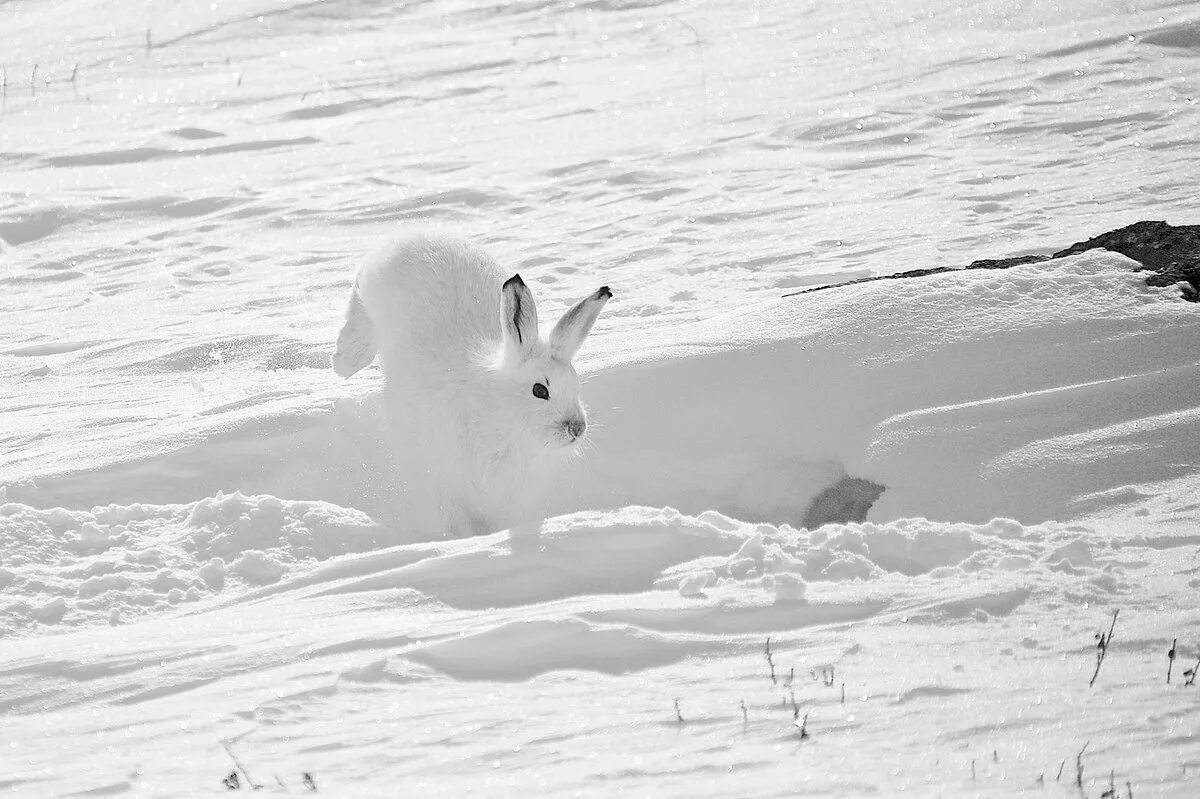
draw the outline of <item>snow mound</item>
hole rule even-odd
[[[553,748],[574,763],[601,739],[613,758],[630,759],[672,727],[672,746],[710,750],[736,731],[747,754],[792,740],[790,695],[813,712],[812,731],[841,758],[863,745],[857,709],[871,699],[870,725],[892,736],[914,713],[931,714],[947,730],[962,713],[944,703],[988,697],[996,675],[963,675],[945,636],[951,623],[977,659],[999,660],[1015,649],[1046,660],[1046,649],[1086,665],[1090,631],[1038,622],[1060,612],[1126,596],[1143,552],[1081,525],[1025,525],[1006,518],[975,525],[919,519],[828,525],[816,530],[742,521],[713,511],[691,516],[669,508],[628,507],[549,519],[542,547],[514,546],[506,534],[378,548],[383,532],[358,511],[260,496],[223,495],[188,505],[44,511],[9,503],[0,512],[27,541],[42,540],[53,568],[17,556],[1,574],[6,593],[40,597],[18,613],[30,625],[76,626],[60,636],[11,636],[0,673],[0,704],[15,740],[56,741],[55,746],[24,748],[14,779],[48,780],[59,794],[111,785],[136,764],[148,782],[160,785],[202,785],[230,769],[219,741],[235,740],[249,763],[288,774],[311,769],[332,789],[360,782],[364,746],[389,769],[413,767],[407,752],[441,753],[448,742],[464,746],[472,769],[504,752]],[[1001,684],[1027,684],[1034,662],[1009,665]],[[761,651],[771,637],[779,673],[769,680]],[[880,658],[922,658],[913,668],[879,669]],[[137,621],[112,634],[108,622]],[[849,673],[846,705],[836,698]],[[1006,713],[1012,701],[984,703]],[[166,756],[187,749],[199,759]],[[991,735],[1004,726],[989,715]],[[894,642],[911,625],[917,635]],[[80,767],[63,772],[64,757]],[[78,733],[63,739],[64,723]]]
[[[1200,379],[1192,344],[1200,334],[1200,319],[1174,288],[1148,288],[1123,256],[1091,251],[1079,256],[1009,269],[948,273],[917,279],[879,281],[767,302],[708,320],[595,338],[582,361],[593,432],[583,458],[563,473],[551,494],[550,515],[634,505],[673,506],[691,515],[714,509],[744,520],[813,527],[829,521],[885,521],[914,516],[980,522],[1002,516],[1028,523],[1069,518],[1128,502],[1130,488],[1192,475],[1191,443],[1200,432],[1200,406],[1193,389]],[[385,425],[376,393],[338,397],[347,388],[331,382],[329,390],[260,395],[191,420],[186,436],[141,440],[136,448],[81,450],[76,470],[49,469],[6,481],[9,499],[36,506],[90,507],[101,502],[186,503],[227,491],[316,499],[362,510],[384,523],[404,516],[388,486],[388,455],[377,432]],[[375,389],[369,376],[357,388]]]
[[[708,647],[697,642],[674,641],[632,628],[602,627],[579,620],[538,620],[528,619],[502,625],[484,632],[421,648],[406,655],[410,660],[430,666],[458,680],[526,680],[543,673],[567,669],[619,674],[673,663],[704,651]]]
[[[884,489],[877,500],[867,490],[843,503],[843,521],[856,517],[856,504],[870,504],[865,518],[881,522],[912,516],[978,522],[1004,516],[1028,523],[1073,517],[1124,502],[1117,489],[1166,481],[1195,474],[1191,448],[1200,431],[1199,370],[1192,343],[1200,336],[1200,317],[1175,287],[1149,288],[1124,257],[1103,251],[1010,269],[946,273],[917,279],[877,281],[768,302],[707,321],[625,340],[600,339],[587,396],[605,429],[559,496],[561,509],[604,506],[610,502],[667,503],[693,514],[712,508],[746,520],[810,525],[829,488],[861,479]]]
[[[44,510],[14,503],[0,505],[0,551],[3,555],[0,583],[5,591],[0,633],[27,631],[38,626],[128,622],[140,616],[215,596],[224,591],[276,581],[289,571],[340,554],[376,548],[387,542],[379,527],[361,512],[321,502],[295,502],[268,496],[245,496],[236,492],[185,505],[111,505],[81,512],[59,508]]]
[[[695,603],[725,598],[783,610],[739,611],[732,616],[687,622],[696,629],[736,631],[740,612],[750,629],[788,628],[862,617],[879,609],[877,602],[851,610],[805,609],[813,584],[874,581],[897,575],[945,580],[976,572],[1046,570],[1075,575],[1100,574],[1085,528],[1029,527],[1001,518],[982,525],[909,519],[883,524],[827,525],[814,531],[740,521],[713,511],[690,517],[676,510],[635,507],[573,514],[547,520],[542,547],[510,547],[505,533],[471,540],[389,546],[388,532],[360,512],[322,502],[301,502],[233,493],[185,505],[96,507],[90,511],[41,510],[13,503],[0,506],[0,540],[5,556],[0,578],[6,600],[4,632],[123,623],[219,598],[222,604],[266,601],[297,593],[311,597],[351,596],[383,592],[462,611],[514,608],[576,597],[664,592]]]

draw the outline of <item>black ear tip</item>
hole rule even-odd
[[[509,278],[503,285],[503,288],[507,288],[511,285],[519,286],[523,286],[525,285],[522,279],[518,273]]]
[[[598,290],[597,295],[600,298],[609,299],[613,296],[608,286],[603,286]]]

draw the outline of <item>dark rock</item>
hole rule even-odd
[[[881,280],[901,279],[915,277],[920,277],[948,272],[959,271],[956,267],[939,267],[935,268],[912,270],[903,272],[872,276],[843,282],[819,286],[783,295],[786,298],[819,291]]]
[[[1002,269],[1064,257],[1099,248],[1122,254],[1140,264],[1138,271],[1152,271],[1146,279],[1147,285],[1160,287],[1184,283],[1183,298],[1193,302],[1200,302],[1200,225],[1174,226],[1162,221],[1142,221],[1095,237],[1050,255],[1030,255],[996,260],[988,259],[973,261],[965,269]],[[876,280],[918,277],[958,270],[951,268],[932,268],[871,277],[808,289],[784,296],[789,296]]]
[[[984,259],[974,261],[965,268],[967,269],[1002,269],[1050,260],[1052,256],[1044,255],[1026,255],[1003,259]]]
[[[829,523],[861,522],[865,520],[869,509],[884,491],[885,487],[865,479],[846,477],[816,496],[809,506],[801,523],[804,528],[814,529]]]
[[[1191,302],[1200,299],[1200,225],[1174,226],[1162,221],[1143,221],[1101,235],[1056,253],[1052,257],[1057,258],[1080,253],[1095,248],[1102,248],[1122,254],[1140,263],[1143,269],[1154,273],[1147,278],[1147,286],[1167,286],[1182,282],[1189,284],[1191,291],[1184,294]]]

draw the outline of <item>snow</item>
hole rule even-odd
[[[332,796],[589,795],[1073,795],[1080,750],[1083,791],[1183,796],[1200,765],[1186,670],[1196,665],[1200,412],[1197,308],[1174,287],[1149,288],[1124,257],[1100,251],[1006,270],[976,270],[792,293],[853,278],[1059,247],[1142,217],[1193,223],[1196,9],[1091,0],[1068,8],[766,3],[391,4],[275,2],[180,4],[56,0],[0,4],[8,50],[0,131],[0,708],[0,787],[18,796],[221,794],[230,771],[276,795],[305,795],[304,774]],[[587,443],[556,479],[540,546],[512,547],[507,531],[457,540],[388,523],[406,511],[388,484],[378,368],[340,381],[328,361],[360,260],[399,227],[417,224],[459,230],[526,278],[548,319],[603,282],[615,293],[577,359],[590,416]],[[1097,638],[1119,610],[1113,638],[1093,687]]]

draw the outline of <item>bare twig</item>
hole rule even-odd
[[[1055,780],[1056,783],[1059,782],[1063,771],[1065,767],[1065,758],[1060,762],[1060,767],[1057,773]]]
[[[1171,680],[1171,675],[1173,666],[1173,662],[1176,656],[1176,650],[1177,638],[1174,638],[1170,649],[1167,654],[1169,662],[1166,681],[1169,686]]]
[[[1075,785],[1082,790],[1083,772],[1082,756],[1090,744],[1090,741],[1087,741],[1076,756],[1075,762],[1076,764],[1076,780]]]
[[[775,671],[775,666],[773,660],[773,655],[770,646],[770,637],[768,637],[766,641],[765,652],[765,657],[769,665],[770,671],[770,675],[773,685],[777,684],[777,679]]]
[[[1112,621],[1107,637],[1102,633],[1098,635],[1097,648],[1097,658],[1096,667],[1092,677],[1089,683],[1089,687],[1093,686],[1098,676],[1099,671],[1113,637],[1115,626],[1119,612],[1119,608],[1114,612]]]
[[[799,735],[800,739],[807,739],[809,736],[807,732],[807,722],[809,714],[806,712],[802,719],[792,721],[799,729]]]
[[[682,716],[680,706],[680,701],[677,697],[674,702],[674,707],[677,718],[677,723],[681,725],[684,723],[684,719]]]
[[[1110,770],[1110,783],[1108,789],[1102,793],[1100,799],[1116,799],[1115,778],[1115,771]]]
[[[30,81],[30,92],[31,96],[35,96],[36,92],[36,83],[37,73],[39,65],[36,63],[32,66]]]
[[[743,725],[746,726],[748,725],[748,714],[746,704],[742,699],[740,705],[743,717]]]
[[[247,784],[254,790],[260,790],[263,786],[255,782],[244,766],[234,753],[230,742],[224,742],[223,747],[234,763],[235,767],[239,770],[246,779]],[[236,785],[237,781],[235,778],[234,782]],[[233,776],[236,777],[236,771]]]
[[[1198,673],[1200,673],[1200,658],[1199,656],[1196,665],[1190,669],[1187,670],[1183,673],[1186,679],[1185,686],[1192,686]]]

